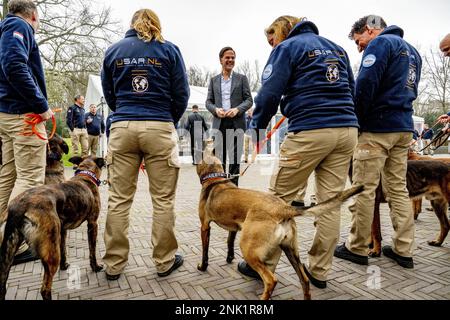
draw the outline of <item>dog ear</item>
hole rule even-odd
[[[65,141],[63,139],[62,142],[60,145],[61,148],[65,154],[68,154],[69,152],[69,147]]]
[[[78,156],[75,156],[71,158],[70,157],[69,162],[71,162],[72,164],[79,165],[83,160],[82,158]]]
[[[101,169],[102,168],[106,165],[105,159],[103,158],[97,158],[95,161],[96,165]]]

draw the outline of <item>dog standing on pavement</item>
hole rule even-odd
[[[65,181],[64,170],[64,166],[61,160],[62,160],[63,154],[68,154],[69,150],[68,146],[65,142],[59,135],[55,134],[48,142],[46,157],[45,180],[45,185],[57,184]],[[0,212],[0,226],[6,223],[7,215],[7,210],[3,211],[5,212]],[[4,230],[0,229],[0,245],[3,240],[3,231]],[[1,164],[1,139],[0,141],[0,166]]]
[[[0,228],[5,231],[0,251],[0,300],[4,300],[6,293],[6,284],[14,256],[21,242],[25,240],[29,246],[41,260],[45,270],[41,290],[41,294],[44,300],[50,300],[53,277],[59,267],[65,271],[69,266],[66,260],[66,245],[65,245],[67,230],[74,229],[80,226],[86,220],[88,224],[88,236],[90,256],[90,266],[94,272],[99,272],[103,267],[97,263],[96,257],[97,221],[100,211],[100,199],[99,190],[101,170],[105,163],[104,158],[88,157],[73,157],[69,161],[79,166],[75,176],[68,181],[53,185],[46,185],[30,189],[17,197],[9,204],[7,221]]]
[[[410,149],[408,151],[408,160],[423,160],[436,161],[440,161],[445,163],[450,164],[450,158],[440,157],[434,157],[426,155],[421,155],[417,153],[414,150]],[[416,221],[418,217],[422,210],[422,197],[411,200],[413,201],[414,217]]]
[[[201,223],[201,235],[203,252],[202,261],[198,266],[199,271],[206,271],[208,264],[208,251],[210,235],[210,223],[214,222],[221,227],[229,231],[227,262],[231,263],[234,257],[234,242],[237,231],[242,231],[240,243],[241,252],[245,260],[260,276],[264,283],[264,291],[260,299],[269,300],[278,280],[266,264],[279,248],[284,251],[300,279],[305,300],[310,299],[309,279],[300,260],[297,241],[297,232],[294,217],[309,214],[319,215],[323,212],[340,205],[351,196],[362,191],[364,187],[356,187],[339,193],[336,197],[308,209],[300,209],[287,205],[283,200],[268,193],[246,189],[237,188],[224,173],[222,165],[219,159],[206,153],[204,159],[196,168],[202,184],[202,189],[199,204],[199,215]]]
[[[450,165],[441,161],[431,160],[408,160],[408,164],[406,177],[408,193],[413,202],[424,197],[429,200],[434,211],[440,223],[440,234],[435,238],[427,243],[432,246],[441,246],[447,235],[450,230],[450,223],[446,215],[449,201],[450,201]],[[376,192],[374,215],[372,225],[372,247],[369,252],[369,256],[378,258],[381,254],[381,243],[382,239],[381,232],[380,214],[379,209],[381,203],[385,201],[380,182]]]

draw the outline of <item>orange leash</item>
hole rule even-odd
[[[260,143],[256,146],[256,153],[252,155],[252,162],[249,164],[247,166],[240,175],[241,176],[243,176],[254,162],[256,158],[256,157],[260,152],[261,150],[265,145],[271,138],[279,128],[286,119],[286,116],[283,116],[276,124],[272,129],[267,135],[265,139]]]
[[[39,139],[44,140],[50,140],[54,135],[56,131],[56,120],[54,116],[52,116],[52,130],[50,135],[47,139],[40,134],[36,128],[36,127],[39,123],[43,122],[43,120],[41,116],[36,114],[30,114],[29,116],[28,114],[24,120],[25,124],[31,126],[31,133],[28,131],[27,133],[24,129],[23,135],[26,136],[36,135]]]
[[[21,134],[25,136],[30,136],[34,134],[35,135],[40,139],[46,141],[52,139],[55,133],[57,128],[56,123],[56,119],[54,115],[52,117],[52,129],[50,135],[47,139],[40,134],[36,128],[36,127],[39,123],[43,122],[43,120],[41,116],[37,114],[27,114],[24,120],[25,124],[25,126],[22,133]],[[55,113],[60,112],[61,112],[61,109],[56,109],[52,111]],[[26,129],[26,125],[31,126],[31,131]]]

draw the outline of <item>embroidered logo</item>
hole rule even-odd
[[[338,66],[335,64],[330,64],[327,69],[326,76],[327,80],[332,83],[333,83],[339,80],[340,79],[340,75]]]
[[[417,77],[416,70],[413,66],[410,66],[408,76],[408,85],[414,85],[416,81]]]
[[[263,77],[262,75],[263,80],[267,80],[271,75],[273,71],[273,67],[272,64],[268,64],[270,65],[267,65],[263,72]]]
[[[374,65],[376,61],[376,56],[372,54],[368,54],[364,59],[362,63],[363,67],[368,68]]]
[[[135,76],[132,80],[132,86],[134,91],[140,93],[147,91],[149,86],[149,83],[147,78],[142,76]]]

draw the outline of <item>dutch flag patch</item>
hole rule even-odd
[[[24,38],[23,34],[17,31],[14,31],[13,33],[13,37],[18,39],[22,41],[24,40]]]

